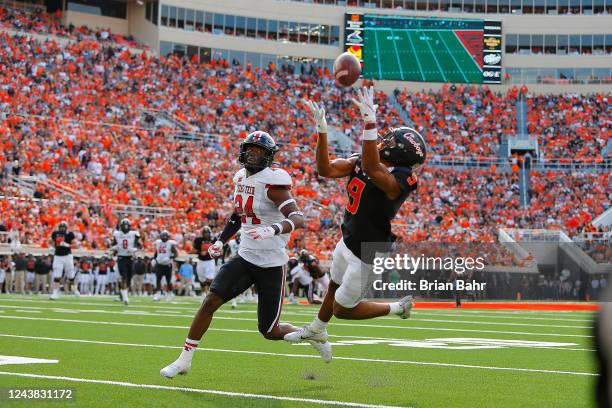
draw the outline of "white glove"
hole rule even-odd
[[[219,240],[218,239],[215,243],[208,248],[208,252],[211,257],[216,258],[222,256],[223,252],[223,243]]]
[[[64,241],[60,243],[60,246],[66,247],[70,248],[71,247],[70,244]]]
[[[323,107],[318,105],[317,103],[311,100],[304,100],[304,102],[308,107],[315,122],[317,133],[327,133],[327,125],[325,115],[325,111]]]
[[[365,123],[376,123],[376,111],[379,106],[374,104],[374,90],[373,86],[368,88],[358,89],[357,92],[357,99],[352,98],[352,102],[356,104],[359,109],[363,119]]]
[[[251,238],[257,241],[268,239],[276,235],[276,233],[275,229],[270,226],[266,227],[261,227],[250,230],[246,232]]]
[[[151,267],[155,267],[157,263],[155,259],[153,259],[150,261]]]

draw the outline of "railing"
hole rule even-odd
[[[586,159],[576,160],[561,158],[547,158],[543,159],[533,158],[531,168],[533,170],[580,171],[584,170],[593,171],[612,171],[612,158],[600,159]],[[476,157],[441,155],[433,154],[427,162],[427,166],[438,167],[457,167],[480,168],[489,168],[494,165],[500,168],[511,167],[511,161],[496,156],[484,157]],[[68,118],[57,118],[40,115],[8,114],[25,118],[59,121],[82,124],[90,127],[95,126],[133,130],[149,132],[154,131],[154,129],[133,125],[125,125],[96,121],[86,121]],[[218,145],[223,141],[229,139],[234,144],[236,139],[229,135],[225,135],[210,133],[206,133],[194,131],[189,133],[205,144],[209,143]],[[346,157],[358,151],[359,145],[353,149],[349,149],[337,147],[331,148],[332,152],[341,157]],[[182,129],[171,129],[161,128],[166,133],[179,135],[187,132]],[[287,146],[307,148],[307,145],[279,142],[279,146]]]
[[[158,217],[169,217],[174,215],[176,211],[173,207],[158,207],[134,205],[111,203],[103,203],[80,200],[54,199],[41,199],[30,197],[24,197],[0,195],[0,200],[21,201],[31,201],[37,203],[54,203],[77,204],[81,204],[85,203],[94,206],[101,206],[103,205],[111,207],[113,211],[122,214],[134,214]]]

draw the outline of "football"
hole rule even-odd
[[[359,78],[361,74],[361,63],[354,55],[346,51],[337,57],[334,63],[334,74],[336,85],[343,87],[347,87],[353,85]]]

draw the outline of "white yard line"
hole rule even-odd
[[[568,311],[534,310],[500,310],[446,309],[424,309],[416,308],[414,313],[449,314],[449,311],[456,311],[458,316],[466,314],[499,315],[506,315],[515,316],[519,319],[523,315],[530,315],[539,314],[552,316],[557,315],[567,316],[575,314],[579,316],[591,315],[593,316],[597,313],[593,311]],[[97,295],[93,297],[82,296],[79,301],[49,301],[47,297],[21,297],[17,298],[10,296],[0,295],[0,301],[29,302],[37,302],[58,304],[104,306],[126,308],[122,303],[114,300],[119,298],[114,295]],[[130,297],[130,308],[134,307],[153,308],[161,308],[183,310],[183,309],[192,310],[201,304],[197,301],[187,301],[173,300],[169,302],[163,300],[157,303],[149,304],[151,297]],[[306,313],[310,310],[314,315],[319,308],[302,305],[284,304],[283,309],[293,310],[301,308],[306,310],[297,313]],[[236,310],[230,312],[234,313],[251,312],[245,310]],[[113,302],[103,301],[98,302],[97,299],[112,299]],[[255,304],[245,304],[245,306],[255,306]],[[185,305],[193,307],[182,307],[177,305]]]
[[[564,337],[593,338],[593,335],[549,333],[520,332],[488,330],[430,327],[403,326],[391,325],[381,325],[350,323],[342,323],[332,322],[333,326],[375,328],[436,331],[459,332],[490,333],[501,334],[540,336]],[[16,319],[46,321],[53,321],[74,322],[95,324],[130,325],[148,327],[187,328],[186,326],[177,326],[149,325],[132,323],[95,321],[47,318],[38,318],[22,316],[0,316],[0,319]],[[214,316],[218,320],[243,321],[252,321],[256,323],[257,319],[243,318],[237,318]],[[118,312],[101,311],[100,313],[113,314],[120,314],[126,316],[135,314],[125,314]],[[307,324],[311,322],[299,322],[294,321],[292,323]],[[71,310],[69,313],[80,313]],[[158,314],[153,317],[161,317]]]
[[[269,400],[286,401],[324,405],[369,408],[396,408],[392,406],[365,404],[350,402],[304,398],[259,394],[244,393],[184,387],[178,387],[150,384],[141,384],[118,381],[114,381],[71,377],[34,374],[0,371],[0,375],[63,381],[72,382],[101,384],[125,387],[163,390],[174,391],[189,392],[234,397]]]
[[[28,312],[22,309],[40,310],[57,313],[84,314],[110,314],[127,316],[131,315],[135,315],[155,317],[176,317],[193,318],[193,314],[165,314],[153,313],[131,309],[122,311],[115,311],[95,309],[81,309],[49,307],[0,305],[0,308],[17,309],[23,312]],[[552,325],[529,323],[475,321],[436,319],[413,319],[410,321],[420,322],[461,324],[482,325],[515,326],[553,328],[586,329],[592,329],[592,326]],[[371,323],[360,323],[356,324],[338,323],[334,322],[333,325],[385,328],[408,328],[408,326],[384,325],[379,325]],[[250,321],[257,321],[257,318],[220,316],[219,314],[224,312],[217,312],[214,319],[223,320]],[[292,322],[300,324],[307,324],[311,322],[307,321],[299,321],[291,320]],[[440,328],[432,328],[432,330],[443,330]],[[283,315],[291,315],[290,311],[289,313],[283,313]],[[395,317],[394,321],[399,320]]]
[[[419,365],[452,367],[491,370],[526,372],[531,372],[585,376],[596,376],[599,374],[591,373],[566,371],[535,369],[507,367],[485,366],[448,363],[396,360],[347,357],[334,357],[334,360],[389,363],[400,364]],[[181,346],[156,345],[132,343],[110,342],[87,340],[58,338],[27,336],[4,334],[0,334],[1,337],[9,337],[40,340],[71,342],[132,347],[182,349]],[[313,358],[317,359],[321,357],[313,355],[295,354],[241,350],[210,348],[198,348],[197,350],[203,351],[245,354],[288,357],[293,358]]]

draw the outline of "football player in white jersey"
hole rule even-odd
[[[238,254],[222,266],[212,283],[208,294],[195,316],[180,356],[175,362],[161,369],[160,374],[168,379],[190,371],[193,355],[202,337],[207,330],[217,309],[255,284],[259,293],[258,314],[258,329],[267,340],[282,340],[285,334],[297,330],[293,325],[279,323],[283,300],[288,257],[285,248],[293,230],[304,226],[304,218],[290,192],[292,181],[287,171],[271,167],[275,154],[279,149],[270,135],[261,131],[255,131],[247,136],[240,146],[239,162],[244,166],[232,178],[235,184],[234,197],[235,208],[218,240],[208,249],[213,257],[221,256],[224,243],[240,229],[241,237]],[[317,346],[322,345],[331,352],[331,348],[326,337],[316,339]]]
[[[172,295],[172,277],[173,261],[178,256],[177,243],[173,240],[169,240],[170,236],[168,231],[165,230],[160,233],[160,238],[154,242],[155,252],[153,259],[155,263],[155,268],[157,287],[156,286],[157,291],[153,299],[155,301],[160,300],[162,287],[161,282],[162,277],[165,277],[166,281],[165,292],[167,297]]]
[[[126,218],[120,221],[119,229],[114,231],[113,236],[112,249],[118,258],[118,264],[119,274],[121,278],[120,289],[120,296],[125,305],[129,304],[128,293],[133,273],[133,257],[137,250],[141,248],[140,235],[138,231],[132,230],[130,221]]]

